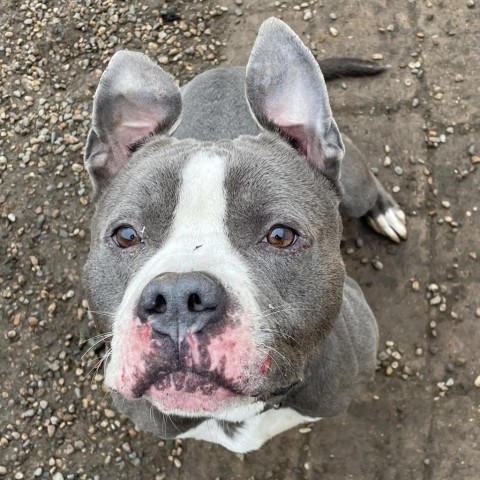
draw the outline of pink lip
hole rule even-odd
[[[152,385],[145,391],[144,396],[157,406],[164,412],[175,411],[179,410],[192,413],[199,412],[214,412],[219,410],[224,404],[227,399],[239,396],[239,394],[228,388],[215,383],[210,379],[192,372],[184,373],[176,372],[171,374],[165,375],[161,382]]]

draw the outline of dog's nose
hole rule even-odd
[[[148,283],[141,294],[137,309],[137,313],[141,322],[150,324],[154,334],[170,337],[175,343],[180,344],[188,333],[199,333],[223,318],[225,314],[226,292],[223,286],[214,278],[203,272],[173,273],[167,272],[156,277]]]

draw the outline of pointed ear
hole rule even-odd
[[[119,51],[112,57],[106,70],[102,76],[94,98],[93,107],[93,125],[87,140],[85,162],[94,187],[95,194],[125,166],[133,152],[143,140],[152,135],[169,133],[181,116],[181,94],[172,77],[154,63],[144,54],[126,51]]]
[[[338,129],[332,115],[324,79],[319,66],[312,54],[293,31],[284,22],[272,17],[262,24],[247,66],[246,81],[246,96],[252,112],[257,121],[264,129],[276,132],[287,138],[294,147],[312,164],[338,185],[339,181],[340,165],[344,152],[344,146]]]

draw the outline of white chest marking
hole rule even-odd
[[[221,421],[212,419],[204,422],[197,427],[179,436],[178,438],[191,438],[199,440],[203,440],[219,444],[228,449],[234,452],[243,453],[259,449],[264,443],[275,436],[300,424],[310,422],[314,422],[321,419],[304,416],[290,408],[281,408],[277,410],[271,409],[254,416],[245,421],[232,436],[227,435],[221,427]]]

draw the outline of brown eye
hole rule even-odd
[[[141,238],[133,227],[129,226],[120,226],[114,233],[112,237],[117,245],[121,248],[126,249],[134,246],[141,242]]]
[[[297,233],[292,229],[288,227],[280,225],[275,225],[277,226],[272,227],[264,239],[264,240],[274,247],[279,248],[286,248],[292,246],[296,241],[298,237]]]

